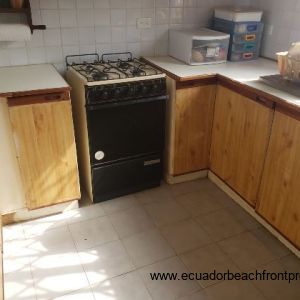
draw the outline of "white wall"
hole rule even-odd
[[[211,17],[214,6],[230,4],[234,0],[30,0],[32,8],[33,20],[36,25],[47,24],[47,31],[35,31],[31,42],[25,43],[0,43],[0,66],[50,62],[55,64],[60,71],[64,69],[64,57],[69,54],[88,53],[97,51],[99,53],[114,51],[132,51],[136,56],[145,55],[162,55],[167,53],[168,27],[197,27],[206,25]],[[153,25],[151,29],[136,29],[136,20],[140,17],[152,17]],[[2,22],[6,22],[1,15]]]
[[[265,57],[275,58],[275,53],[279,51],[286,51],[291,43],[296,41],[300,41],[300,0],[251,0],[251,5],[257,7],[261,8],[264,12],[265,32],[263,39],[262,50],[262,55],[267,56]],[[273,27],[273,33],[269,34],[270,25]]]
[[[293,41],[300,40],[300,0],[31,0],[34,24],[47,24],[47,31],[35,31],[32,40],[27,43],[8,43],[0,42],[0,66],[50,62],[54,63],[59,70],[64,70],[64,57],[69,54],[96,52],[100,53],[113,51],[132,51],[136,56],[145,55],[163,55],[167,53],[168,28],[173,27],[197,27],[207,25],[212,15],[213,7],[221,5],[250,5],[258,7],[265,11],[264,20],[266,24],[274,27],[272,35],[265,34],[263,41],[262,55],[274,58],[277,51],[286,50],[288,45]],[[151,29],[144,29],[140,30],[136,28],[136,20],[140,17],[152,17],[153,25]],[[5,15],[0,15],[0,23],[5,21]]]

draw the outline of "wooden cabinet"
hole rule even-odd
[[[259,193],[257,211],[263,217],[294,244],[300,249],[300,187],[299,183],[300,175],[300,120],[288,115],[276,109],[272,130],[262,181]]]
[[[9,114],[13,132],[24,190],[28,209],[34,209],[72,200],[79,199],[80,195],[76,153],[71,110],[71,105],[68,98],[62,101],[56,101],[61,99],[56,95],[51,95],[46,98],[54,101],[45,101],[44,97],[40,96],[28,97],[9,100]]]
[[[219,84],[217,91],[213,129],[210,159],[210,169],[225,182],[251,205],[254,206],[256,201],[270,133],[273,116],[273,109],[220,85]]]
[[[171,97],[169,105],[169,119],[171,123],[167,134],[169,141],[169,158],[168,173],[173,176],[181,175],[209,168],[208,167],[209,161],[209,152],[211,140],[211,134],[215,94],[215,85],[190,86],[188,85],[184,87],[176,88],[176,82],[173,80],[173,91],[170,92]]]

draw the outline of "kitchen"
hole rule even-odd
[[[0,282],[4,299],[204,299],[215,300],[238,299],[300,299],[300,280],[152,280],[149,273],[166,272],[180,274],[220,272],[246,273],[267,271],[277,275],[281,272],[300,274],[300,235],[298,198],[300,107],[299,83],[291,82],[291,75],[285,67],[287,56],[277,52],[292,51],[291,43],[300,41],[300,1],[250,0],[30,0],[25,0],[20,9],[18,1],[0,1],[0,135],[1,139],[0,204],[2,223],[1,240],[3,272]],[[202,45],[195,47],[192,57],[197,62],[186,61],[184,54],[192,51],[177,34],[179,29],[199,29],[213,26],[229,44],[229,61],[225,62],[224,47],[208,47],[205,59],[222,58],[219,64],[203,64]],[[215,7],[245,7],[252,7],[262,12],[263,29],[259,20],[242,20],[243,24],[259,26],[250,33],[234,35],[221,21],[213,22]],[[245,45],[258,48],[241,58],[233,58],[232,40],[237,36],[247,37]],[[279,68],[286,79],[278,76]],[[261,44],[252,40],[257,36]]]

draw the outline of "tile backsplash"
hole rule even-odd
[[[64,59],[66,55],[96,52],[100,54],[107,52],[130,51],[136,56],[145,55],[163,55],[167,54],[169,28],[189,28],[205,26],[209,23],[215,6],[226,5],[250,5],[262,8],[265,12],[265,21],[269,30],[273,25],[273,32],[270,36],[270,30],[264,35],[263,50],[263,55],[274,58],[274,53],[279,50],[285,50],[291,41],[300,40],[300,27],[299,23],[300,11],[300,0],[168,0],[30,0],[31,4],[34,24],[45,24],[48,29],[44,31],[35,31],[30,42],[0,42],[0,66],[42,63],[53,63],[62,72],[65,66]],[[138,29],[136,20],[142,17],[152,18],[152,26],[148,29]],[[17,16],[0,15],[0,22],[4,23]]]
[[[275,58],[275,53],[280,51],[284,51],[288,50],[289,45],[293,42],[300,41],[300,0],[251,0],[251,5],[259,8],[263,10],[264,14],[263,20],[265,24],[265,27],[262,45],[262,50],[261,54],[266,57]]]
[[[131,51],[135,56],[146,55],[163,55],[167,53],[168,41],[168,31],[169,27],[183,28],[204,26],[209,23],[215,5],[230,5],[233,0],[30,0],[31,4],[34,24],[45,24],[48,29],[44,31],[35,31],[30,42],[0,42],[0,66],[42,63],[54,63],[59,70],[64,70],[64,56],[72,54],[97,52],[101,54],[106,52]],[[152,17],[152,25],[150,29],[137,29],[136,19],[142,17]],[[0,22],[5,22],[2,15],[0,15]]]

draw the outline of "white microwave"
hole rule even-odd
[[[192,65],[223,63],[227,61],[227,57],[230,37],[230,35],[228,34],[212,30],[205,28],[196,30],[194,29],[177,30],[173,29],[169,30],[169,55],[186,63]]]

